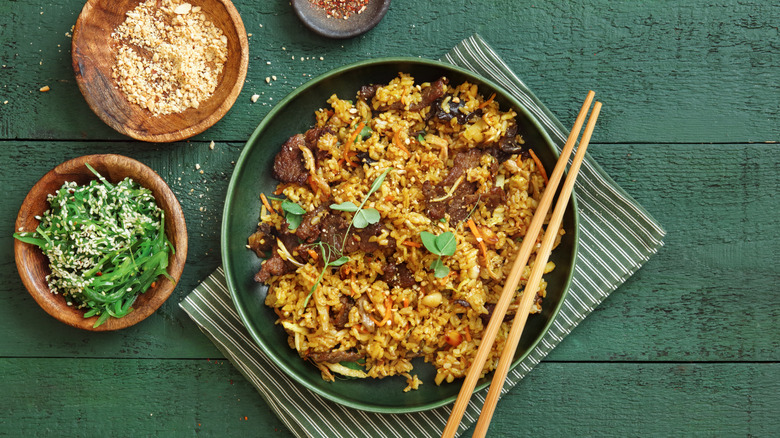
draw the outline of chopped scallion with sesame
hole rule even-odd
[[[87,164],[90,169],[99,178],[84,186],[79,186],[74,182],[67,182],[55,193],[48,196],[50,207],[40,218],[40,223],[35,232],[18,232],[13,236],[21,241],[38,246],[49,259],[51,274],[46,277],[51,293],[62,295],[70,305],[85,310],[84,318],[99,316],[94,327],[101,325],[110,317],[121,318],[132,311],[132,305],[139,294],[145,293],[161,274],[172,280],[166,271],[170,254],[175,250],[166,236],[164,212],[158,207],[151,192],[128,177],[113,185]]]

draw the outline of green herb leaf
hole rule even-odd
[[[306,210],[298,204],[288,200],[284,200],[281,205],[282,209],[286,212],[291,213],[297,215],[302,215],[306,213]]]
[[[350,260],[351,259],[347,256],[343,256],[333,261],[328,263],[329,267],[330,266],[338,267],[341,266]]]
[[[330,208],[334,210],[350,212],[354,212],[358,210],[358,206],[357,206],[353,203],[349,201],[348,201],[337,204],[332,204],[331,203]]]
[[[425,138],[424,138],[423,134],[419,134],[417,138],[417,139],[420,143],[424,143],[425,142]]]
[[[439,254],[445,256],[451,256],[455,253],[457,245],[457,241],[455,235],[451,232],[445,232],[436,237],[436,247],[440,250]]]
[[[393,168],[387,168],[380,176],[375,179],[370,189],[365,198],[367,200],[370,195],[377,191],[385,179],[387,175],[392,169]],[[365,199],[364,201],[363,203],[365,203]]]
[[[426,231],[421,231],[420,235],[423,245],[432,253],[437,255],[441,255],[439,250],[436,244],[436,235]]]
[[[430,268],[434,271],[434,276],[437,278],[444,278],[450,273],[450,268],[443,263],[441,256],[432,263]]]
[[[373,131],[372,130],[368,125],[365,125],[363,129],[361,130],[359,134],[361,137],[361,138],[365,140],[366,138],[370,137]]]
[[[303,215],[293,214],[289,213],[285,215],[285,219],[287,220],[289,230],[296,230],[300,225],[302,221],[303,217]]]
[[[379,222],[381,218],[379,211],[370,207],[369,209],[363,209],[357,212],[353,218],[353,224],[355,228],[361,229],[366,227],[371,224],[374,224]]]

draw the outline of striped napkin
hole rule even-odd
[[[439,437],[451,411],[451,405],[422,412],[395,415],[371,413],[352,409],[327,401],[294,382],[271,362],[251,339],[234,308],[226,284],[223,271],[220,267],[179,304],[225,355],[255,387],[271,408],[297,437]],[[580,322],[613,291],[638,269],[661,246],[665,232],[642,207],[611,180],[592,158],[586,156],[575,189],[580,207],[580,229],[579,254],[570,291],[552,327],[525,360],[508,375],[503,394],[515,385],[559,343]],[[523,103],[543,125],[559,148],[565,143],[568,131],[509,68],[479,35],[474,35],[459,44],[442,59],[447,62],[466,68],[498,83]],[[470,427],[477,419],[487,393],[487,388],[473,396],[458,430],[459,435]]]

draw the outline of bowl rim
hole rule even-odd
[[[157,143],[181,141],[199,134],[207,130],[223,118],[236,102],[246,80],[249,58],[249,45],[246,30],[239,12],[231,0],[203,0],[216,2],[223,5],[237,34],[238,45],[240,49],[240,59],[237,78],[230,88],[225,98],[213,112],[192,125],[162,133],[151,134],[144,131],[128,127],[110,113],[103,110],[99,103],[102,99],[90,92],[82,72],[87,65],[89,69],[94,69],[93,62],[89,57],[83,56],[78,46],[86,17],[89,11],[94,8],[97,2],[106,0],[87,0],[78,16],[72,32],[71,53],[73,71],[78,87],[88,106],[104,123],[119,133],[137,140]]]
[[[68,180],[59,173],[66,170],[79,169],[91,161],[99,160],[109,167],[118,165],[134,167],[133,175],[142,175],[146,178],[155,182],[155,189],[151,188],[139,181],[137,177],[131,176],[133,180],[147,189],[160,192],[155,194],[155,201],[159,208],[166,212],[166,228],[175,226],[176,234],[167,236],[174,246],[175,252],[169,256],[168,273],[174,281],[164,277],[153,292],[152,298],[142,307],[121,318],[112,318],[96,328],[92,327],[98,316],[88,318],[63,311],[71,308],[64,308],[61,302],[54,300],[50,289],[37,287],[35,281],[36,276],[26,269],[30,261],[29,257],[30,253],[46,257],[37,246],[14,239],[14,253],[17,270],[26,289],[40,307],[54,318],[72,327],[89,331],[115,331],[135,325],[150,316],[169,298],[181,277],[186,260],[188,248],[188,240],[185,217],[177,198],[162,177],[146,165],[132,158],[116,154],[90,154],[66,160],[45,173],[32,187],[23,200],[16,218],[14,232],[20,230],[26,221],[31,220],[37,224],[41,222],[35,216],[38,212],[32,211],[27,207],[37,198],[48,195],[45,191],[46,186],[53,183],[59,187]],[[170,211],[166,211],[160,204],[160,196],[165,196]]]
[[[221,255],[227,287],[239,317],[252,338],[275,365],[283,370],[287,377],[324,398],[354,409],[377,413],[398,414],[430,410],[455,402],[456,395],[412,408],[402,406],[392,407],[373,405],[351,401],[331,393],[311,384],[287,366],[266,346],[266,342],[251,324],[247,310],[240,305],[236,281],[232,276],[231,262],[228,253],[228,225],[233,205],[233,194],[236,190],[237,176],[244,168],[248,157],[258,137],[281,111],[300,94],[304,93],[313,85],[353,69],[380,64],[414,63],[446,70],[452,70],[467,77],[472,77],[501,92],[515,111],[523,113],[536,127],[555,157],[560,155],[548,132],[539,121],[520,101],[499,84],[472,71],[445,62],[415,57],[380,57],[351,63],[335,68],[315,77],[293,90],[273,107],[257,126],[246,143],[234,167],[226,194],[221,227]],[[548,322],[527,350],[523,352],[512,362],[510,370],[515,368],[529,355],[545,336],[556,320],[570,289],[579,253],[579,211],[576,193],[572,192],[571,198],[573,230],[571,268],[563,284],[560,301],[550,314]],[[491,382],[487,381],[475,387],[473,394],[489,386]]]

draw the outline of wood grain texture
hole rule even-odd
[[[203,358],[198,360],[21,359],[0,359],[0,372],[4,376],[0,389],[4,395],[0,403],[0,433],[15,436],[60,436],[78,429],[80,436],[253,436],[286,438],[292,436],[278,419],[269,413],[265,403],[246,380],[226,361]],[[631,436],[770,436],[780,429],[780,419],[777,415],[780,364],[563,363],[543,362],[500,402],[489,432],[490,437]]]
[[[0,178],[5,195],[0,214],[0,364],[0,436],[61,435],[78,428],[88,435],[230,435],[291,436],[254,390],[178,307],[178,303],[219,264],[219,236],[223,201],[233,165],[249,135],[277,101],[313,77],[352,61],[398,55],[438,58],[464,37],[479,32],[566,126],[573,122],[583,90],[595,89],[605,106],[589,152],[628,193],[636,198],[668,231],[664,247],[567,337],[523,382],[500,401],[488,436],[773,436],[779,430],[780,272],[779,202],[780,146],[780,4],[765,1],[695,0],[688,2],[618,2],[591,0],[582,3],[453,0],[448,8],[420,8],[418,2],[395,0],[379,26],[357,38],[339,41],[320,38],[299,23],[287,2],[234,1],[249,35],[249,64],[244,88],[230,111],[215,125],[185,143],[153,144],[128,141],[93,114],[78,89],[71,66],[71,32],[85,0],[41,1],[0,1]],[[190,237],[187,265],[174,292],[155,314],[133,327],[118,332],[88,333],[67,327],[47,316],[25,291],[12,259],[13,223],[24,196],[37,179],[63,160],[92,153],[116,153],[136,158],[160,174],[180,200]]]
[[[124,360],[96,359],[87,361],[67,359],[0,359],[0,372],[4,376],[0,389],[4,395],[0,403],[0,436],[102,436],[123,437],[156,436],[253,436],[287,438],[292,436],[255,391],[229,362],[221,359],[203,358],[196,360]]]
[[[780,141],[780,36],[776,28],[780,18],[780,4],[758,0],[744,2],[699,0],[679,4],[668,2],[616,2],[596,0],[576,5],[542,2],[534,5],[503,0],[486,5],[472,0],[453,0],[448,8],[427,8],[424,14],[409,0],[394,1],[382,23],[366,34],[351,40],[327,40],[306,29],[297,19],[287,2],[256,2],[237,0],[235,4],[249,34],[249,67],[243,91],[226,117],[196,139],[245,140],[272,106],[300,84],[335,67],[363,59],[396,55],[439,58],[460,40],[478,31],[566,125],[575,117],[582,91],[595,89],[607,105],[593,142],[751,142]],[[0,139],[122,139],[90,112],[76,85],[70,65],[70,31],[84,2],[69,0],[28,5],[24,2],[2,2],[0,12],[5,16],[0,57],[5,67],[0,68],[0,101],[9,101],[0,111]],[[46,84],[52,88],[47,94],[36,91]],[[250,98],[255,93],[260,97],[254,104]]]

